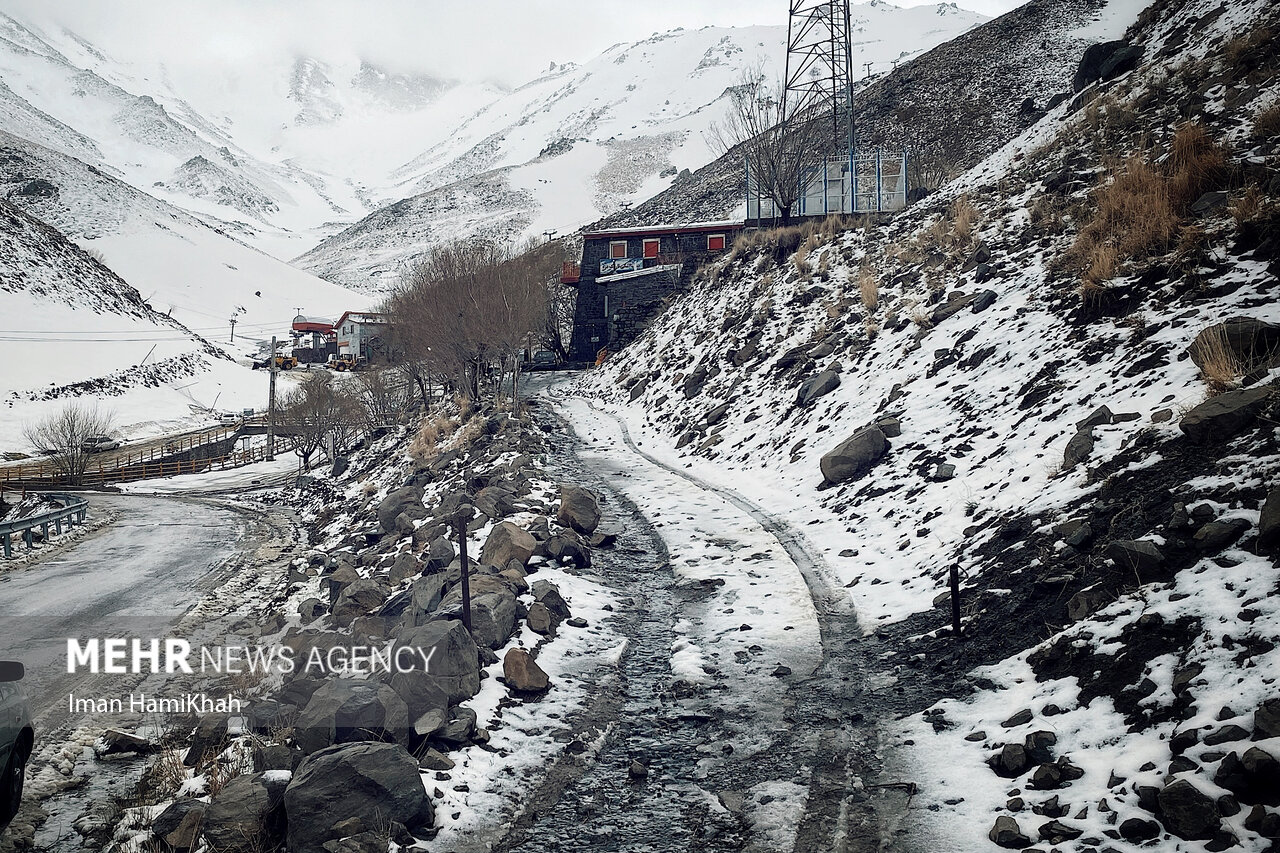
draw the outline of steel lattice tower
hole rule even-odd
[[[823,111],[829,111],[832,125],[832,152],[852,151],[854,147],[854,130],[851,98],[853,77],[849,0],[789,0],[788,41],[782,100],[782,119],[784,124],[791,121],[818,120]]]

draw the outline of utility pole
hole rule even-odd
[[[230,334],[230,342],[234,343],[234,331],[237,320],[235,316],[232,316],[229,321],[231,333]]]
[[[274,461],[274,437],[276,402],[276,376],[278,369],[276,358],[277,344],[276,335],[271,338],[271,351],[269,365],[269,394],[266,460]]]
[[[470,634],[472,628],[471,611],[471,603],[467,546],[468,525],[474,513],[473,505],[464,502],[459,507],[454,518],[456,534],[458,538],[461,571],[462,615],[463,624]]]

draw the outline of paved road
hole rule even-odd
[[[0,657],[22,661],[27,667],[26,687],[37,722],[58,718],[66,709],[70,677],[66,672],[67,638],[165,637],[166,629],[194,603],[214,580],[213,570],[231,554],[245,524],[241,516],[225,508],[196,500],[134,496],[94,496],[90,500],[90,513],[106,508],[117,515],[116,522],[30,567],[0,575]]]

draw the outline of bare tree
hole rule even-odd
[[[724,123],[712,123],[708,132],[710,140],[724,155],[735,151],[743,160],[751,178],[762,194],[773,202],[784,225],[789,223],[792,215],[791,208],[800,198],[803,183],[812,169],[823,159],[828,136],[822,122],[803,111],[783,115],[782,83],[766,84],[762,64],[743,70],[738,82],[729,90],[730,104]]]
[[[24,428],[24,434],[27,440],[39,453],[48,456],[56,471],[74,485],[80,485],[90,460],[91,450],[85,443],[90,437],[106,435],[113,429],[114,419],[112,413],[100,409],[97,404],[72,402],[65,405],[60,411]]]
[[[312,456],[327,445],[337,444],[338,433],[362,424],[362,414],[351,406],[350,400],[336,391],[328,372],[310,372],[304,380],[284,394],[281,401],[279,418],[282,431],[294,436],[294,450],[300,458],[304,469],[310,470]]]
[[[366,428],[371,429],[397,423],[406,410],[412,395],[412,390],[407,381],[409,377],[402,371],[391,369],[382,369],[357,374],[355,393],[366,422]]]

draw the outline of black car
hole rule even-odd
[[[11,661],[0,661],[0,769],[0,831],[8,826],[17,813],[21,802],[26,764],[33,750],[34,733],[27,696],[19,683],[24,674],[23,664]]]
[[[560,365],[559,357],[552,351],[543,350],[534,353],[532,359],[524,364],[523,369],[526,371],[556,370]]]

